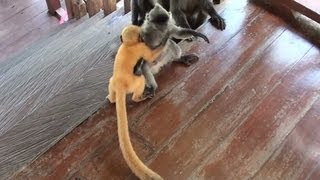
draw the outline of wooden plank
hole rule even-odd
[[[320,160],[320,157],[318,153],[320,148],[320,130],[320,100],[318,100],[311,108],[308,113],[304,116],[297,126],[287,138],[281,146],[258,172],[253,179],[307,179],[308,175],[313,171]],[[319,58],[320,54],[317,55],[315,50],[314,52],[315,57],[312,58]],[[309,69],[313,69],[312,67],[308,67]],[[314,75],[310,73],[311,76],[315,76]],[[316,72],[315,74],[320,74]]]
[[[129,23],[129,16],[126,17],[116,18],[109,21],[100,21],[96,26],[92,26],[81,33],[72,35],[65,39],[54,36],[58,40],[51,42],[47,42],[47,46],[36,49],[32,56],[28,57],[23,61],[6,71],[0,78],[1,85],[0,88],[2,93],[1,98],[1,119],[6,119],[0,123],[0,143],[7,145],[0,147],[0,173],[4,177],[8,177],[20,167],[31,161],[46,150],[99,108],[104,103],[106,92],[106,80],[110,75],[112,71],[112,59],[113,53],[120,43],[119,38],[113,33],[120,34],[121,29]],[[64,48],[60,48],[63,43]],[[17,157],[13,159],[9,157]]]
[[[318,163],[318,166],[312,171],[307,179],[310,180],[318,180],[320,176],[320,163]]]
[[[41,1],[31,5],[31,6],[21,11],[10,18],[10,20],[0,23],[0,27],[1,31],[0,35],[1,41],[0,45],[0,49],[4,49],[8,44],[10,44],[15,41],[28,32],[32,29],[34,29],[49,20],[52,24],[53,22],[48,16],[46,10],[46,6],[45,2]],[[53,20],[57,21],[54,17]],[[25,28],[20,28],[23,26]]]
[[[0,23],[11,20],[12,17],[19,13],[23,12],[23,10],[27,9],[31,6],[37,3],[41,0],[18,0],[12,1],[8,0],[4,0],[0,2]],[[45,4],[44,0],[40,3]]]
[[[52,178],[61,179],[71,179],[84,177],[86,179],[104,179],[108,177],[125,177],[132,172],[128,167],[123,158],[119,148],[116,125],[116,121],[114,118],[110,118],[102,111],[100,111],[82,125],[76,128],[72,133],[68,135],[52,149],[51,149],[37,160],[37,163],[34,163],[21,171],[14,179],[34,179],[43,178],[48,179]],[[153,152],[139,137],[134,134],[131,134],[133,145],[140,157],[144,160],[148,158]],[[114,112],[115,108],[109,108]],[[77,137],[81,134],[81,138]]]
[[[306,8],[308,8],[317,13],[320,14],[320,5],[319,1],[309,0],[293,0],[300,4],[304,6],[306,6]]]
[[[72,10],[72,0],[65,0],[66,9],[68,16],[69,19],[73,19],[74,18],[74,14]]]
[[[41,34],[42,30],[46,31],[46,27],[47,28],[50,28],[50,26],[43,25],[45,28],[40,28],[40,34],[38,29],[34,30],[30,32],[25,36],[18,41],[15,42],[4,50],[4,52],[9,57],[0,57],[1,66],[0,71],[0,76],[13,67],[26,60],[30,56],[36,54],[36,49],[49,45],[48,42],[53,42],[57,41],[57,39],[61,38],[63,39],[74,34],[79,34],[88,27],[101,25],[100,19],[104,23],[110,21],[119,17],[123,15],[123,7],[115,12],[104,18],[102,14],[101,15],[97,15],[89,19],[83,18],[79,20],[70,21],[69,23],[65,23],[50,31],[47,29],[50,32],[45,33],[46,35],[43,34],[43,39],[37,40]],[[28,47],[28,51],[25,50],[24,53],[19,52],[15,52],[18,48],[23,47],[27,47]],[[32,46],[26,46],[30,43]],[[36,41],[33,44],[32,41]],[[62,28],[63,30],[59,29]],[[84,22],[86,23],[81,23]]]
[[[74,17],[77,19],[79,19],[87,14],[86,3],[85,4],[84,0],[80,0],[78,1],[72,1],[72,12],[74,13]]]
[[[320,11],[316,11],[316,9],[313,9],[303,4],[301,4],[301,2],[294,0],[281,0],[280,3],[285,6],[289,7],[289,8],[302,14],[319,23],[320,23]]]
[[[47,4],[48,11],[51,15],[55,15],[56,12],[55,11],[60,8],[61,8],[60,0],[46,0],[46,4]]]
[[[111,13],[116,10],[116,0],[103,0],[103,7],[105,16],[109,15]]]
[[[11,38],[8,39],[8,41],[2,43],[3,47],[2,51],[4,52],[4,56],[0,56],[0,62],[2,65],[6,61],[10,61],[10,57],[14,55],[14,54],[18,54],[25,50],[25,48],[29,48],[31,44],[36,41],[45,36],[48,34],[51,34],[57,32],[57,31],[65,28],[66,27],[60,25],[55,17],[51,17],[47,19],[47,21],[42,24],[38,26],[36,25],[28,32],[25,30],[21,30],[23,31],[17,30],[16,36],[10,33]],[[18,33],[22,31],[22,34]],[[2,68],[0,71],[3,70]]]
[[[309,59],[309,54],[294,66],[294,68],[277,84],[279,84],[259,105],[247,120],[229,134],[225,140],[220,144],[218,148],[214,149],[198,169],[191,177],[202,178],[246,179],[250,178],[265,164],[275,151],[282,143],[287,136],[291,132],[301,119],[308,111],[319,97],[319,93],[320,81],[318,72],[313,76],[313,74],[309,74],[310,70],[310,64],[316,63],[319,59]],[[269,65],[273,67],[286,63],[276,57],[276,60],[271,60]],[[312,82],[309,80],[310,76],[316,77]],[[299,48],[308,45],[300,43]]]
[[[92,158],[91,162],[94,164],[95,168],[99,173],[98,175],[98,179],[108,179],[112,176],[112,179],[126,179],[132,172],[124,160],[118,142],[117,136],[114,143],[110,145],[101,147],[96,151],[96,156]],[[153,153],[153,151],[146,143],[133,133],[130,134],[134,149],[136,150],[137,154],[141,159],[143,161],[147,161]],[[89,166],[84,166],[78,170],[77,174],[84,176],[89,179],[95,179],[89,174],[85,174],[84,172]],[[113,132],[116,134],[116,131]]]
[[[73,169],[79,169],[84,162],[92,156],[92,154],[96,153],[96,147],[104,144],[106,151],[116,139],[116,123],[114,119],[109,119],[105,116],[104,121],[97,123],[93,120],[98,117],[94,117],[87,121],[78,128],[75,129],[73,134],[67,135],[67,137],[62,139],[59,143],[60,146],[55,146],[47,152],[41,156],[42,160],[32,164],[24,169],[12,179],[34,179],[45,178],[49,179],[53,178],[58,179],[62,179],[66,178],[74,173],[80,174]],[[88,169],[93,172],[87,173],[92,175],[95,169],[89,168]],[[78,134],[82,134],[82,138],[78,139]],[[43,172],[49,172],[47,173],[41,173]],[[37,170],[41,169],[41,171]]]
[[[131,2],[130,1],[132,0],[123,0],[124,2],[124,8],[125,14],[131,11]]]
[[[90,17],[91,17],[98,13],[102,7],[102,0],[87,0],[86,5],[87,3],[87,8],[89,16]]]

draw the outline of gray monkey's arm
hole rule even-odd
[[[226,24],[224,19],[217,13],[213,6],[213,2],[210,0],[201,0],[201,2],[200,4],[203,10],[204,10],[210,15],[211,19],[209,21],[220,30],[224,30],[226,28]]]

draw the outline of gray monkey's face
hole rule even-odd
[[[145,21],[142,26],[141,33],[141,37],[147,46],[153,49],[158,48],[156,47],[164,46],[167,41],[169,37],[169,23],[171,18],[170,13],[167,12],[160,4],[156,3],[155,7],[148,13],[146,15]]]
[[[141,37],[145,44],[152,49],[154,49],[156,48],[164,45],[168,38],[165,37],[162,32],[160,32],[156,30],[149,29],[147,30],[142,30]]]

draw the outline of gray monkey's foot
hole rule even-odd
[[[147,86],[146,85],[143,93],[143,97],[146,98],[153,98],[155,95],[155,88],[151,86],[152,87]]]
[[[217,15],[218,16],[213,16],[209,19],[210,23],[218,29],[220,30],[224,30],[226,28],[226,24],[225,21],[221,16]]]
[[[190,55],[186,55],[179,57],[181,58],[176,61],[183,63],[184,63],[184,64],[189,66],[199,60],[199,57],[197,55],[193,54],[188,54]]]

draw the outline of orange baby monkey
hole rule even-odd
[[[150,169],[139,159],[134,150],[131,143],[129,134],[126,107],[126,95],[133,92],[132,100],[136,102],[144,100],[143,92],[145,87],[145,77],[142,75],[138,76],[134,75],[134,68],[135,66],[141,58],[151,63],[159,56],[162,51],[162,47],[152,50],[141,41],[140,34],[141,28],[132,24],[123,29],[121,36],[122,43],[118,50],[114,64],[113,75],[109,81],[109,94],[107,97],[111,103],[116,103],[117,119],[119,142],[121,150],[125,160],[130,168],[136,176],[143,180],[162,180],[162,177]]]

